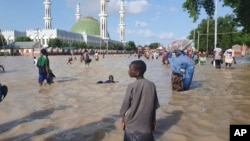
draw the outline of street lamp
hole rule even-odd
[[[207,38],[206,51],[206,55],[208,58],[208,42],[209,28],[209,18],[207,18]]]
[[[99,41],[100,45],[100,52],[101,50],[101,38],[99,38],[100,42]]]
[[[108,53],[108,49],[109,43],[109,39],[107,39],[107,55]]]
[[[138,51],[138,57],[139,55],[139,29],[140,23],[137,23],[138,29],[137,33],[138,43],[137,49]]]
[[[37,33],[38,40],[39,46],[40,51],[41,50],[40,39],[39,35],[40,29],[38,28],[36,29]]]
[[[215,37],[214,42],[214,50],[216,48],[217,42],[217,12],[218,2],[217,1],[219,0],[215,0],[215,16],[214,14],[215,22],[215,32],[214,39]],[[213,61],[213,65],[215,68],[215,61]]]
[[[108,48],[109,38],[106,38],[104,39],[106,43],[106,54],[108,54]]]
[[[140,23],[137,23],[138,29],[137,33],[138,43],[138,48],[139,46],[139,29]]]
[[[198,43],[197,48],[198,53],[199,51],[199,41],[200,35],[200,31],[198,31],[198,41],[197,45]]]

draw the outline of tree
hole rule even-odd
[[[250,15],[250,5],[249,0],[223,0],[224,3],[224,6],[228,6],[232,8],[233,10],[233,12],[236,17],[234,20],[240,24],[243,28],[243,30],[245,33],[249,33],[250,31],[250,18],[247,17]],[[193,18],[194,23],[199,17],[201,9],[204,8],[204,9],[209,17],[211,18],[214,14],[215,9],[215,5],[214,0],[186,0],[183,4],[182,6],[184,11],[187,11],[188,12],[190,17]]]
[[[20,36],[16,38],[15,40],[16,42],[20,42],[33,41],[29,38],[31,37],[22,36]]]
[[[87,47],[87,46],[86,42],[80,42],[79,47],[82,49]]]
[[[110,46],[109,44],[109,49],[112,50],[123,50],[123,48],[121,44],[111,44]]]
[[[70,46],[69,43],[64,41],[63,43],[62,41],[62,47],[69,47]]]
[[[75,42],[74,42],[70,45],[73,47],[79,48],[79,43]]]
[[[127,51],[136,50],[136,47],[134,41],[129,41],[127,45],[125,47],[126,52]]]
[[[183,10],[188,12],[190,17],[193,18],[194,23],[199,18],[200,12],[200,11],[203,7],[210,18],[214,15],[215,6],[214,1],[215,0],[186,0],[183,4],[182,6]]]
[[[236,44],[240,44],[241,45],[246,44],[244,45],[250,46],[250,34],[246,34],[242,32],[242,33],[238,35],[240,36],[238,36],[233,39],[235,43]]]
[[[243,32],[248,33],[250,33],[250,18],[249,20],[250,8],[249,10],[250,5],[249,0],[224,0],[224,5],[231,7],[233,10],[233,12],[236,16],[235,20],[240,23],[243,28]]]
[[[150,49],[156,49],[158,47],[159,43],[155,42],[156,43],[151,43],[149,46]]]
[[[231,15],[227,15],[224,17],[219,17],[218,20],[218,42],[221,48],[225,49],[231,47],[231,46],[240,42],[242,42],[241,35],[241,31],[240,33],[237,29],[237,22],[233,20],[235,16]],[[214,20],[210,19],[203,19],[196,29],[191,31],[189,37],[187,38],[192,39],[193,39],[193,35],[194,31],[196,31],[195,46],[197,48],[199,47],[199,51],[207,51],[207,47],[208,47],[208,51],[213,49],[214,47]],[[207,32],[208,27],[209,27],[209,31]],[[209,22],[209,26],[208,24]],[[199,45],[198,44],[199,41]]]
[[[1,33],[0,35],[0,46],[6,45],[6,41],[3,35]]]
[[[60,39],[56,38],[52,39],[50,39],[49,42],[49,47],[56,48],[54,47],[58,47],[61,48],[62,46],[62,41]]]

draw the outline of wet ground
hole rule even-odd
[[[118,55],[114,56],[108,55],[98,61],[92,60],[90,66],[86,66],[79,61],[79,57],[70,65],[66,64],[69,56],[49,56],[52,68],[56,76],[55,83],[50,86],[46,84],[40,89],[37,82],[38,70],[33,64],[33,57],[6,57],[0,56],[0,64],[4,65],[6,72],[0,74],[0,83],[5,84],[10,88],[7,97],[0,104],[0,140],[10,140],[55,141],[79,140],[80,141],[122,141],[123,135],[123,131],[121,128],[121,118],[119,114],[120,107],[124,96],[127,85],[135,79],[128,77],[128,64],[137,58],[133,56],[123,55]],[[229,124],[250,124],[250,112],[249,108],[250,104],[249,86],[250,78],[250,62],[249,58],[243,58],[239,57],[232,70],[224,70],[224,63],[222,69],[215,69],[211,64],[209,58],[205,64],[196,66],[194,77],[191,86],[190,90],[183,92],[173,92],[171,89],[170,77],[171,73],[170,67],[162,64],[161,59],[155,60],[140,58],[147,63],[147,70],[144,76],[155,83],[157,88],[158,96],[161,106],[157,113],[157,129],[154,135],[157,141],[229,141]],[[113,84],[95,84],[100,80],[107,80],[111,73],[117,83]]]

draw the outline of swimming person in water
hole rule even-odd
[[[97,84],[108,83],[115,83],[113,75],[109,75],[109,79],[105,81],[98,81]]]
[[[6,96],[8,92],[8,87],[6,85],[2,85],[0,82],[0,101],[1,103]]]

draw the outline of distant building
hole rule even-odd
[[[121,35],[121,41],[112,40],[109,36],[107,29],[107,24],[106,3],[110,0],[100,0],[101,12],[99,15],[101,23],[97,20],[89,16],[81,19],[80,8],[80,3],[77,4],[76,11],[76,23],[72,27],[70,31],[67,31],[55,28],[52,28],[51,5],[50,0],[44,0],[45,10],[45,18],[44,16],[45,28],[43,29],[29,29],[23,32],[15,30],[2,30],[1,33],[6,40],[8,46],[15,42],[15,38],[22,36],[26,36],[32,39],[32,41],[41,44],[41,47],[49,47],[49,40],[52,39],[57,38],[66,43],[70,45],[74,42],[80,43],[81,42],[85,42],[89,46],[97,47],[102,46],[107,46],[111,44],[117,44],[122,45],[125,43],[124,38],[124,32],[125,28],[124,19],[124,13],[125,15],[123,0],[122,0],[121,4],[121,8],[122,8],[120,12],[122,17],[122,21],[120,23],[121,32],[120,37]]]
[[[17,55],[26,56],[38,56],[40,53],[40,46],[38,42],[14,42],[12,43],[11,43],[5,46],[3,50],[3,48],[0,48],[1,55],[2,54],[8,55],[12,55],[19,56]]]

